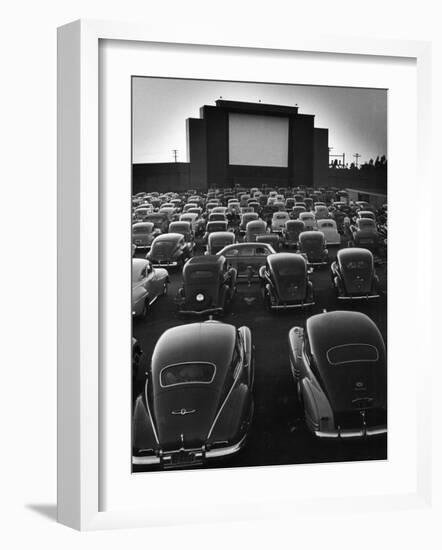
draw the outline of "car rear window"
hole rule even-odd
[[[134,234],[142,234],[151,233],[152,231],[153,226],[133,226],[132,230]]]
[[[379,353],[377,348],[374,345],[359,343],[347,344],[332,347],[326,353],[328,362],[331,366],[355,363],[373,363],[379,360]]]
[[[163,387],[168,387],[177,385],[198,383],[211,384],[215,376],[216,368],[214,364],[210,363],[198,363],[188,362],[190,363],[185,363],[168,366],[162,369],[160,373],[160,385]]]
[[[369,269],[370,266],[368,262],[364,260],[354,260],[352,261],[346,262],[344,265],[347,270],[362,270]]]
[[[194,270],[196,271],[191,271],[189,275],[189,278],[193,280],[198,279],[198,280],[205,279],[205,280],[214,278],[216,274],[212,271],[206,270]]]

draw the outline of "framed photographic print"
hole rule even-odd
[[[431,363],[429,298],[421,289],[431,284],[431,274],[423,270],[403,271],[403,259],[411,248],[422,261],[426,249],[418,246],[419,233],[410,231],[405,240],[399,223],[411,195],[430,191],[430,162],[424,143],[428,143],[429,47],[428,43],[290,38],[271,45],[238,41],[205,45],[187,37],[160,37],[138,26],[76,21],[59,30],[59,521],[81,529],[285,517],[330,509],[331,502],[345,514],[356,498],[360,509],[425,506],[430,494],[431,472],[427,461],[430,436],[425,420],[430,405],[424,391]],[[421,377],[415,377],[415,359],[403,343],[412,318],[423,324],[413,352],[424,358]],[[212,507],[197,492],[210,483]],[[418,164],[425,167],[416,190],[415,170]]]

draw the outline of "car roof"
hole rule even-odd
[[[379,330],[373,321],[366,315],[360,312],[352,311],[333,311],[314,315],[308,318],[306,324],[306,328],[310,344],[311,352],[320,371],[330,367],[327,357],[327,352],[332,348],[343,345],[361,344],[375,346],[378,350],[380,355],[384,354],[384,344]]]
[[[203,266],[209,267],[216,266],[221,266],[225,262],[225,258],[221,256],[215,255],[203,255],[201,256],[192,256],[189,260],[185,265],[183,269],[183,273],[191,268],[196,267],[200,268]]]
[[[170,233],[164,233],[160,235],[159,235],[155,238],[155,242],[167,241],[174,240],[180,240],[184,238],[182,234],[178,233],[172,233],[174,232]]]
[[[370,250],[364,248],[354,247],[340,249],[337,254],[337,259],[340,261],[347,261],[350,259],[365,258],[369,258],[373,259],[373,255]]]
[[[303,265],[306,269],[307,265],[305,260],[303,256],[299,254],[295,254],[286,252],[280,252],[278,253],[270,254],[267,258],[267,262],[271,268],[276,268],[281,265],[291,265],[289,264],[295,265],[299,267]]]
[[[153,225],[155,225],[151,222],[138,222],[132,225],[134,226],[131,227],[142,227],[147,229],[148,228],[153,228]]]
[[[215,384],[221,377],[224,381],[223,373],[230,364],[232,358],[236,337],[236,328],[232,325],[214,321],[207,321],[202,323],[194,323],[177,326],[166,330],[160,337],[156,344],[152,358],[152,374],[157,377],[161,369],[169,365],[190,362],[206,362],[216,364]]]
[[[300,239],[307,239],[322,240],[324,239],[324,235],[322,232],[318,231],[305,231],[300,234]]]

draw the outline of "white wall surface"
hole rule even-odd
[[[350,523],[332,516],[318,525],[314,518],[283,525],[277,523],[241,524],[164,529],[79,534],[55,523],[56,465],[56,172],[56,27],[79,17],[144,22],[156,29],[163,28],[168,35],[174,27],[203,28],[212,42],[219,36],[267,37],[269,41],[282,33],[291,35],[300,23],[304,31],[311,28],[312,35],[341,33],[345,35],[425,40],[434,40],[434,79],[433,83],[435,139],[433,157],[440,158],[442,37],[440,31],[439,3],[426,0],[395,2],[376,0],[360,3],[346,0],[305,2],[275,0],[271,2],[227,0],[216,2],[170,0],[164,3],[129,0],[65,0],[61,2],[18,0],[2,4],[0,114],[1,163],[0,169],[2,260],[0,274],[2,328],[0,350],[2,377],[0,405],[1,419],[1,514],[0,545],[4,548],[97,548],[139,548],[195,548],[195,542],[208,548],[238,548],[244,545],[257,548],[296,546],[314,548],[440,548],[440,491],[437,506],[431,511],[403,511],[380,516],[361,517],[358,523]],[[440,490],[440,429],[436,425],[434,433],[439,435],[434,476]],[[441,203],[441,192],[436,189],[433,204]]]

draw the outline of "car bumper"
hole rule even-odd
[[[370,295],[350,296],[338,296],[339,301],[340,300],[365,300],[376,299],[380,298],[380,294],[370,294]]]
[[[315,302],[311,301],[313,302],[306,302],[294,304],[288,304],[284,305],[278,304],[272,305],[270,306],[272,310],[286,310],[298,308],[309,307],[315,305]]]
[[[183,462],[182,467],[193,465],[200,465],[206,460],[216,459],[235,455],[237,453],[243,448],[247,437],[247,432],[241,440],[234,444],[229,446],[217,448],[206,451],[198,449],[188,451],[192,456],[193,460],[188,462]],[[155,455],[147,456],[132,456],[132,465],[143,465],[147,466],[162,465],[165,467],[180,467],[180,465],[172,463],[172,455],[180,452],[179,450],[171,453],[160,456]]]
[[[155,267],[174,267],[178,266],[178,262],[176,261],[161,261],[157,262],[153,260],[151,260],[152,265]]]
[[[137,250],[139,249],[146,250],[150,250],[151,248],[151,244],[147,244],[139,243],[141,244],[133,243]]]
[[[182,309],[180,310],[180,314],[185,315],[205,315],[210,314],[221,313],[223,312],[223,308],[219,307],[211,307],[213,308],[209,308],[202,310],[192,310]]]
[[[387,426],[376,426],[374,427],[365,427],[358,429],[342,429],[322,431],[320,430],[314,430],[314,435],[321,439],[354,439],[370,437],[376,436],[383,435],[387,433]]]

